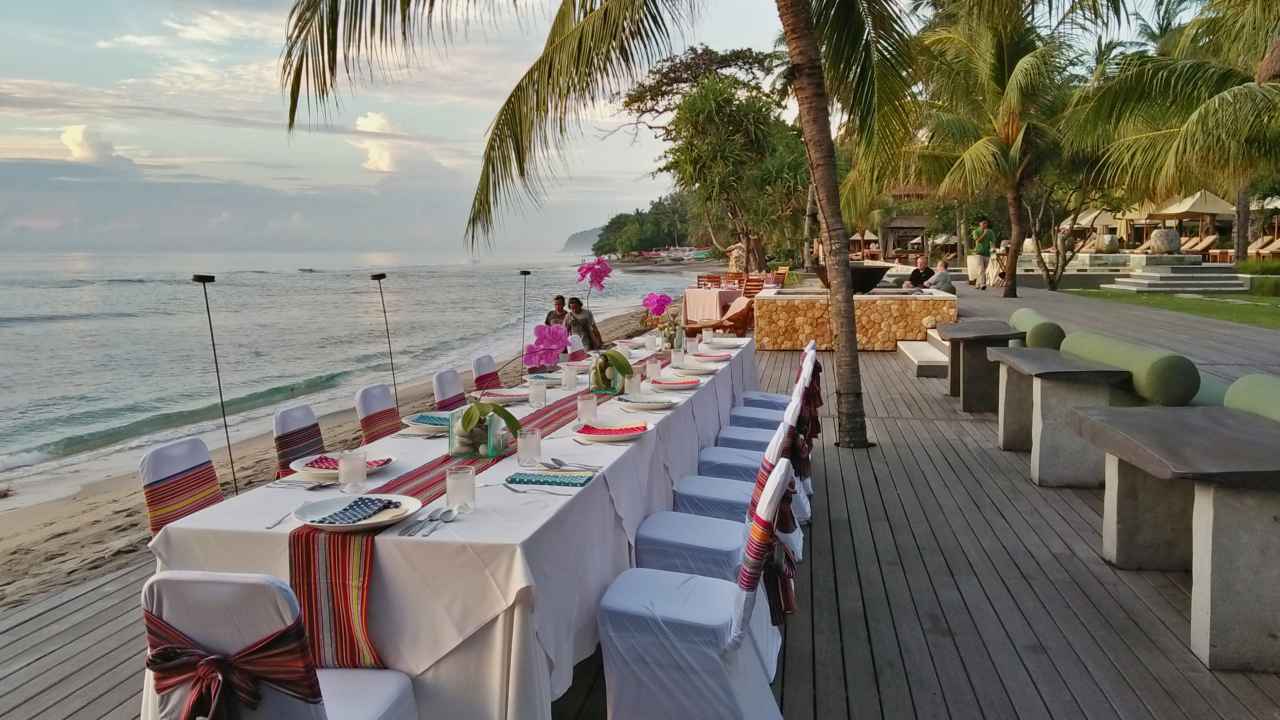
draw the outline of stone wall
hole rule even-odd
[[[865,351],[894,351],[899,340],[924,340],[926,336],[925,318],[932,317],[937,325],[957,320],[957,306],[955,297],[898,296],[857,296],[855,306],[859,349]],[[811,339],[816,341],[820,350],[831,350],[834,343],[834,334],[831,327],[829,306],[826,297],[771,298],[766,296],[757,298],[755,305],[755,337],[759,350],[800,350]]]

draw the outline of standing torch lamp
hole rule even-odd
[[[382,282],[388,275],[383,272],[371,274],[371,279],[377,282],[379,291],[382,311],[384,318],[384,327],[386,336],[390,366],[393,384],[393,394],[398,408],[400,405],[398,398],[398,387],[395,374],[393,353],[389,329],[389,324],[382,286]]]
[[[522,277],[523,284],[522,293],[522,339],[519,348],[519,352],[523,353],[527,337],[526,331],[527,321],[527,280],[532,271],[523,269],[518,272]]]
[[[238,496],[238,480],[236,473],[233,456],[223,390],[220,375],[220,370],[210,308],[207,286],[215,281],[215,275],[193,274],[192,281],[201,284],[203,292],[209,331],[220,405],[230,469],[232,477],[234,493]]]

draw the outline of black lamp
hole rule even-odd
[[[207,288],[208,284],[215,282],[215,275],[193,274],[192,281],[201,284],[204,296],[208,324],[218,390],[220,407],[224,428],[224,433],[232,478],[234,492],[238,496],[238,484],[232,451],[225,403],[220,376],[220,371]]]

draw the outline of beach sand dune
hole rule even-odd
[[[9,606],[75,583],[84,578],[138,562],[150,538],[141,490],[136,474],[128,473],[91,483],[74,496],[0,514],[5,529],[0,542],[0,607]],[[242,490],[272,481],[275,471],[274,443],[269,432],[235,443],[236,473]],[[359,445],[359,425],[353,409],[326,414],[320,421],[326,444],[330,449],[348,449]],[[607,341],[640,334],[645,311],[635,311],[599,321],[601,332]],[[399,388],[403,412],[409,414],[428,409],[434,399],[429,381]],[[233,491],[225,450],[217,447],[212,453],[219,477],[227,495]],[[502,366],[501,374],[504,384],[516,384],[523,372],[519,361],[510,362]]]

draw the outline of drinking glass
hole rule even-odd
[[[575,390],[577,386],[577,373],[576,369],[567,365],[562,368],[561,383],[562,389],[569,391]]]
[[[473,467],[467,465],[450,467],[446,472],[446,501],[448,506],[454,508],[459,512],[467,512],[475,508],[475,471]]]
[[[674,367],[679,367],[683,365],[685,361],[685,352],[682,350],[673,350],[671,354],[671,365]]]
[[[350,451],[343,452],[338,455],[338,478],[339,488],[342,493],[358,495],[365,492],[367,477],[366,453],[364,448],[358,448]]]
[[[539,409],[545,407],[547,400],[547,385],[545,380],[537,379],[532,379],[529,383],[529,403],[532,409]]]
[[[659,337],[655,334],[650,334],[645,336],[645,345],[646,349],[652,352],[658,350],[659,342]]]
[[[539,429],[521,429],[518,434],[517,461],[519,466],[526,468],[537,467],[540,461],[541,453],[541,434]]]
[[[645,375],[648,380],[652,381],[660,377],[662,368],[661,363],[655,359],[650,359],[645,366]]]
[[[641,391],[641,384],[640,369],[636,368],[632,375],[626,377],[624,390],[627,395],[632,396],[639,394]]]
[[[596,418],[596,399],[594,394],[590,393],[586,393],[577,397],[577,416],[580,423],[585,424],[589,424],[595,422]]]

